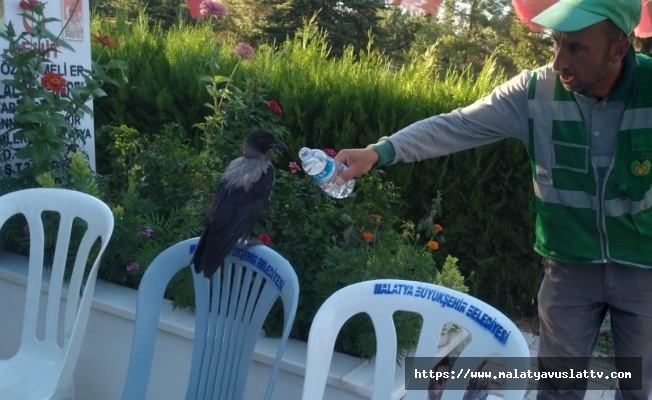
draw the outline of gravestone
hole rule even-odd
[[[42,2],[44,6],[44,17],[58,20],[47,24],[46,28],[56,35],[61,31],[61,36],[75,51],[71,51],[63,47],[58,47],[58,51],[51,50],[48,56],[51,62],[46,65],[46,70],[60,74],[67,82],[68,89],[85,83],[81,71],[91,69],[91,49],[90,14],[88,0],[48,0]],[[5,177],[12,176],[29,166],[31,161],[17,158],[15,152],[26,145],[25,141],[15,137],[12,133],[6,134],[14,125],[14,108],[19,95],[4,83],[0,83],[0,142],[5,162],[0,164],[0,174]],[[4,30],[7,24],[12,23],[17,34],[32,29],[32,22],[20,15],[23,11],[18,0],[0,0],[0,27]],[[83,117],[75,117],[70,121],[76,131],[80,145],[84,139],[82,150],[87,154],[91,168],[95,171],[95,155],[93,117],[85,114]],[[0,81],[12,76],[12,71],[3,59],[0,68]],[[53,45],[49,40],[45,40],[39,46],[45,50]],[[0,37],[0,49],[8,49],[8,43]],[[25,41],[23,48],[29,48],[38,44]],[[92,100],[85,104],[92,109]]]

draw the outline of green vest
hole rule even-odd
[[[636,87],[634,95],[627,102],[618,133],[615,155],[606,177],[604,187],[600,190],[590,155],[588,138],[579,110],[571,92],[565,90],[551,68],[541,69],[534,74],[530,83],[528,96],[529,118],[529,138],[528,149],[533,173],[534,195],[530,208],[537,214],[535,250],[541,255],[558,261],[574,263],[594,263],[612,261],[639,267],[652,268],[652,58],[637,55],[639,65],[636,71]]]

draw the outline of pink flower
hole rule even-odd
[[[254,57],[255,53],[254,49],[250,46],[242,42],[237,43],[233,48],[233,52],[235,53],[243,59],[250,61],[252,61]]]
[[[270,100],[269,102],[268,100],[268,109],[273,113],[277,115],[281,115],[282,114],[282,110],[278,102],[274,100]]]
[[[290,162],[289,165],[289,169],[292,174],[293,172],[293,174],[298,172],[301,171],[301,167],[295,162]]]
[[[19,4],[19,7],[24,10],[29,11],[31,11],[37,8],[35,7],[41,3],[35,0],[21,0]]]
[[[142,236],[149,238],[152,235],[153,231],[150,227],[146,227],[138,232],[139,235]]]
[[[267,246],[271,243],[271,237],[268,235],[264,233],[262,233],[258,235],[258,241],[263,244]]]
[[[334,149],[328,148],[324,148],[323,150],[327,155],[331,157],[335,157],[337,154],[337,153]]]
[[[226,5],[223,4],[216,1],[210,0],[203,0],[200,5],[200,14],[203,16],[208,16],[216,18],[222,18],[226,15],[227,9]]]
[[[140,267],[138,262],[136,261],[132,261],[131,263],[126,266],[126,271],[129,272],[130,272],[134,270],[138,270]]]

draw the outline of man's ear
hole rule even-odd
[[[625,37],[620,39],[612,44],[610,51],[610,62],[620,62],[626,55],[628,50],[631,45],[629,38]]]

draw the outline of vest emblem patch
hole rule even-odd
[[[644,176],[650,173],[650,171],[652,167],[652,163],[648,160],[638,161],[640,160],[634,160],[631,165],[631,171],[633,175],[638,176]]]

